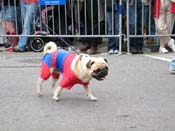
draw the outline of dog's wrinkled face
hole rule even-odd
[[[104,80],[105,78],[108,74],[108,67],[107,60],[102,57],[90,57],[89,55],[85,54],[81,54],[80,57],[80,61],[82,62],[80,62],[82,66],[81,65],[81,69],[83,69],[84,73],[89,74],[89,76],[94,78],[98,80]]]
[[[90,70],[91,74],[92,77],[98,80],[104,80],[104,79],[108,74],[108,67],[107,60],[101,57],[97,58],[91,58],[90,56],[89,60],[86,65],[89,70]]]

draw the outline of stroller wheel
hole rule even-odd
[[[30,46],[31,50],[35,52],[39,52],[43,51],[44,45],[45,45],[44,41],[40,38],[35,38],[30,42]]]

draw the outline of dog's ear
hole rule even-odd
[[[95,62],[90,60],[89,61],[86,65],[89,70],[91,67]]]
[[[79,59],[82,59],[83,55],[84,54],[80,54],[79,57]]]
[[[89,59],[89,55],[85,54],[80,54],[79,56],[80,60],[84,58],[88,59],[87,58]]]

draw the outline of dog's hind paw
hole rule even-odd
[[[53,96],[53,98],[52,99],[57,102],[58,101],[61,99],[58,97]]]

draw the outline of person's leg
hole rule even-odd
[[[3,16],[2,25],[4,29],[5,30],[7,35],[16,35],[17,33],[15,27],[15,22],[17,18],[15,12],[16,14],[16,8],[13,6],[4,6],[3,12]],[[17,45],[18,39],[18,37],[8,36],[9,44],[4,47],[9,48],[7,47],[11,46],[15,47],[13,46]],[[8,49],[7,50],[8,52]]]
[[[133,5],[134,6],[129,6],[129,35],[133,35],[136,34],[135,25],[136,16],[135,11],[135,6]],[[134,54],[136,54],[137,53],[136,46],[135,38],[132,38],[131,36],[130,41],[130,46],[129,44],[130,48],[130,52]]]
[[[155,25],[157,29],[157,33],[160,34],[167,34],[168,33],[166,29],[166,26],[164,21],[165,15],[163,14],[161,14],[159,18],[155,18]],[[167,37],[163,36],[160,36],[159,38],[160,44],[159,53],[168,53],[168,51],[165,47],[165,43],[167,42]]]
[[[23,3],[22,7],[23,6],[22,10],[23,14],[23,16],[22,14],[23,20],[24,24],[23,22],[23,28],[22,35],[29,35],[31,34],[32,26],[33,19],[34,19],[37,13],[38,9],[38,5],[34,4],[29,4]],[[17,48],[18,47],[20,51],[25,51],[25,46],[26,46],[28,41],[28,37],[26,36],[21,36],[19,40],[18,44]]]
[[[173,33],[172,32],[175,20],[175,14],[170,12],[169,10],[168,12],[166,14],[166,22],[168,33],[169,34]],[[169,37],[170,39],[167,44],[168,44],[168,46],[173,50],[171,51],[175,52],[175,42],[173,38]],[[170,11],[172,9],[169,8]]]
[[[117,8],[114,12],[114,27],[115,25],[114,29],[115,33],[114,31],[115,35],[119,35],[119,28],[121,28],[119,25],[119,18],[120,20],[119,15],[119,11],[118,7],[115,8]],[[118,53],[119,47],[119,37],[114,37],[114,53]]]
[[[15,22],[13,21],[2,21],[2,25],[6,31],[6,33],[9,33],[10,35],[10,32],[15,32]]]
[[[8,43],[7,37],[0,37],[0,44],[6,46]],[[3,35],[1,36],[6,35],[6,33],[3,27],[2,28],[2,23],[0,21],[0,35]]]
[[[85,24],[85,22],[83,18],[84,18],[84,13],[82,10],[80,14],[81,15],[80,20],[80,35],[86,35],[87,33],[87,28]],[[88,41],[88,38],[81,38],[79,39],[80,43],[80,46],[79,47],[80,51],[85,52],[83,51],[87,51],[90,47],[90,44],[86,41]]]
[[[137,35],[142,35],[142,34],[144,31],[145,22],[146,20],[144,16],[143,17],[144,13],[144,12],[141,11],[143,10],[142,7],[144,8],[146,6],[143,7],[141,1],[138,1],[137,8],[137,14],[136,18],[137,22],[136,25],[137,23]],[[136,48],[138,52],[139,53],[143,53],[142,48],[143,50],[143,37],[139,37],[141,38],[136,38]]]
[[[164,35],[165,33],[165,35],[168,34],[167,26],[165,22],[165,16],[166,14],[165,13],[161,13],[158,19],[157,17],[155,20],[155,22],[158,34]],[[159,37],[160,39],[160,45],[159,52],[162,53],[167,53],[168,51],[169,50],[165,49],[165,45],[167,44],[170,39],[170,37],[165,36],[161,36]]]
[[[90,47],[87,51],[88,54],[96,54],[97,52],[98,45],[101,44],[102,40],[102,38],[99,38],[95,37],[93,38],[88,38],[90,39],[89,42],[90,43]]]
[[[107,11],[107,27],[108,35],[112,35],[112,12],[111,11]],[[109,52],[113,53],[113,47],[114,38],[109,37],[108,40],[108,49],[109,53],[111,53]],[[112,52],[111,52],[111,51],[112,51]]]

